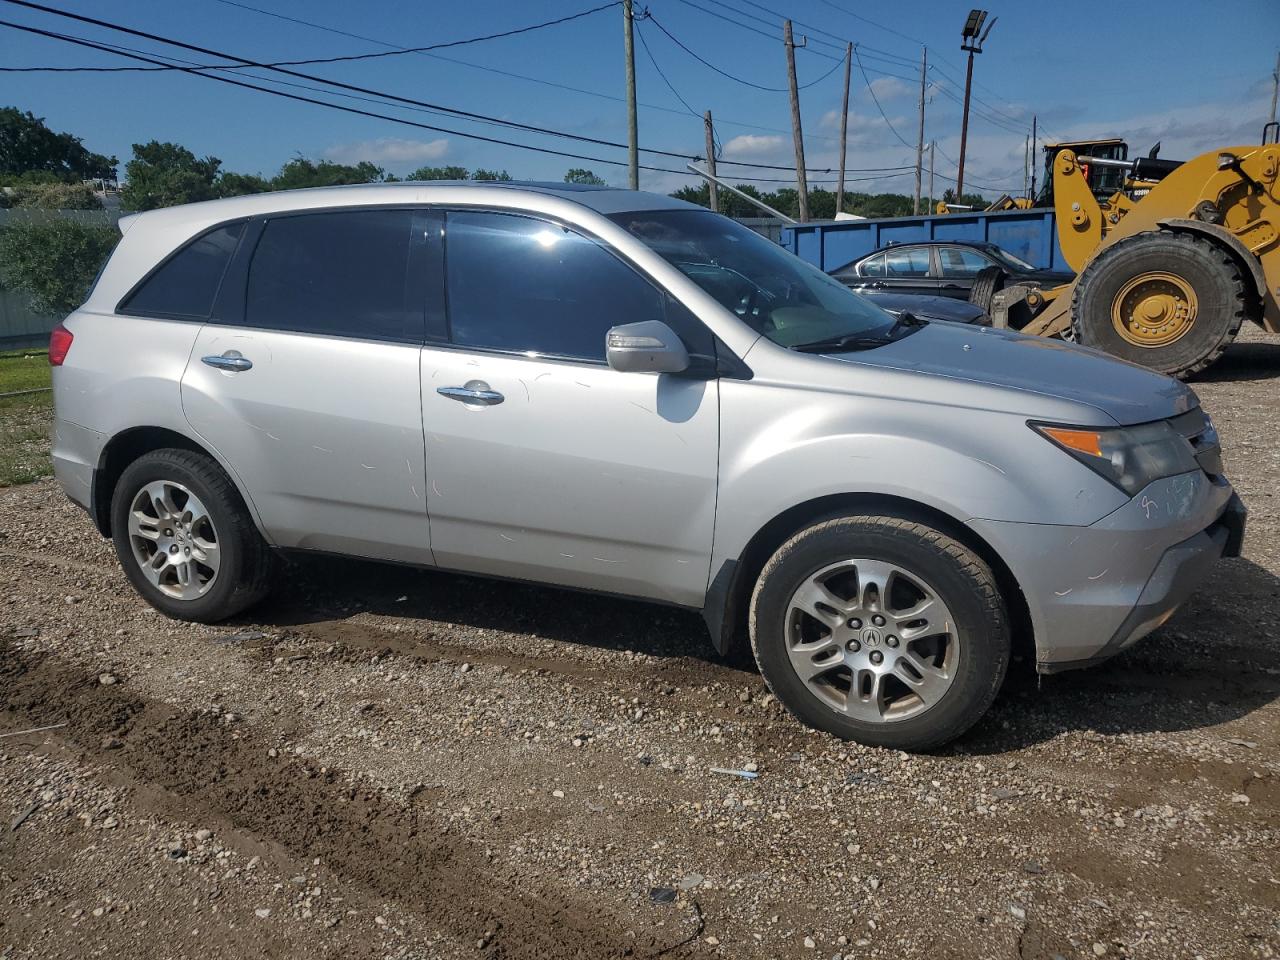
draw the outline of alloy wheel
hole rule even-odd
[[[162,480],[148,483],[137,492],[131,505],[128,522],[129,540],[133,555],[147,579],[164,594],[175,599],[192,600],[204,595],[216,580],[221,561],[221,554],[217,533],[211,517],[201,500],[185,486],[173,481]]]
[[[918,575],[892,562],[869,559],[848,559],[826,566],[809,577],[792,595],[786,612],[787,652],[793,669],[812,694],[830,708],[858,721],[880,723],[897,721],[920,714],[938,703],[952,686],[961,654],[961,643],[955,620],[937,591]]]

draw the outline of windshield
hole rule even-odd
[[[1006,265],[1021,271],[1034,271],[1037,269],[1032,265],[1001,248],[992,246],[987,248],[987,252],[998,260],[1002,261]]]
[[[895,318],[829,276],[756,233],[726,217],[706,211],[670,210],[617,213],[610,218],[660,255],[755,330],[781,346],[794,347],[849,338],[864,340],[887,339],[897,330]]]

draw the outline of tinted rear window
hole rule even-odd
[[[244,230],[244,222],[238,222],[219,227],[195,239],[169,258],[144,281],[122,304],[121,310],[130,314],[203,320],[210,317],[219,285]]]
[[[245,317],[246,325],[264,328],[373,339],[421,341],[423,333],[424,312],[423,279],[409,270],[413,213],[407,210],[351,210],[283,217],[268,221],[255,250],[248,278]]]

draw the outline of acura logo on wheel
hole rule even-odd
[[[867,646],[871,647],[875,647],[879,645],[882,639],[880,631],[874,628],[868,628],[862,632],[862,643]]]

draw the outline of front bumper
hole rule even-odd
[[[1201,583],[1219,557],[1240,555],[1247,510],[1229,484],[1200,472],[1156,481],[1123,507],[1089,527],[974,520],[969,524],[995,548],[1008,564],[1024,593],[1035,634],[1038,670],[1044,674],[1084,667],[1113,656],[1163,624]]]

